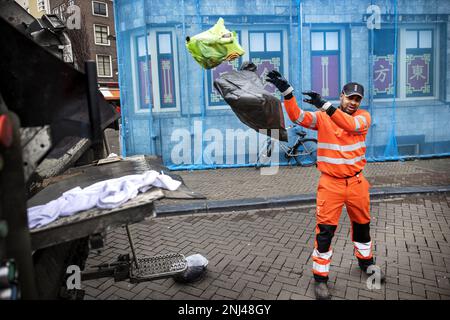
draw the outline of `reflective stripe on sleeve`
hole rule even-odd
[[[355,117],[354,118],[356,125],[355,131],[361,131],[367,128],[367,120],[364,116],[360,115]],[[363,126],[360,130],[360,124],[358,120],[359,119],[361,119],[363,123]]]
[[[300,110],[300,114],[297,120],[295,121],[299,124],[301,124],[301,121],[302,123],[305,117],[306,113],[307,112],[305,112],[302,110]]]
[[[313,119],[311,125],[310,124],[309,128],[311,128],[311,129],[315,127],[317,122],[317,116],[315,112],[310,112],[310,115],[311,113]]]
[[[367,125],[367,121],[366,117],[362,116],[358,116],[361,117],[362,121],[363,119],[364,127],[365,127],[369,126]]]
[[[354,117],[355,125],[355,131],[358,131],[360,127],[359,120],[358,122],[358,117]]]

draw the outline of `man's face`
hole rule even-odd
[[[356,95],[346,96],[342,93],[341,92],[340,99],[341,110],[346,113],[351,115],[352,114],[359,108],[362,98],[358,95]]]

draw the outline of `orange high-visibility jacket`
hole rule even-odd
[[[367,111],[358,109],[351,116],[338,108],[331,117],[326,112],[318,111],[314,112],[304,111],[299,108],[295,97],[284,101],[285,107],[291,121],[309,129],[318,130],[317,166],[319,171],[334,177],[341,178],[353,176],[363,169],[366,163],[365,155],[366,147],[365,140],[371,121],[370,115]]]

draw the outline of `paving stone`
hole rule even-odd
[[[126,300],[131,300],[137,295],[133,292],[128,290],[125,290],[121,288],[120,288],[114,292],[113,295]]]
[[[390,289],[386,289],[385,292],[385,299],[388,300],[399,300],[399,291],[391,290]]]
[[[253,293],[255,290],[251,288],[245,287],[247,288],[244,288],[238,297],[239,300],[248,300],[252,297]]]
[[[289,291],[285,290],[282,289],[277,298],[277,300],[289,300],[291,297],[293,293]]]
[[[357,300],[359,296],[358,293],[359,290],[355,288],[347,286],[345,294],[345,299],[350,300]]]
[[[207,289],[203,291],[203,292],[200,296],[201,299],[206,299],[208,300],[212,298],[216,293],[219,288],[216,286],[214,286],[210,285]]]
[[[237,299],[239,297],[240,293],[232,290],[222,289],[224,288],[218,288],[218,290],[216,292],[217,295],[219,295],[232,299]]]
[[[402,300],[423,300],[426,298],[416,295],[410,294],[403,292],[400,291],[399,294],[399,299]]]

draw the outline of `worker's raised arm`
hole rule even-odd
[[[290,99],[284,99],[284,103],[286,111],[291,121],[304,127],[310,129],[317,130],[317,116],[316,112],[305,111],[300,108],[297,103],[295,96]]]
[[[371,118],[368,112],[363,110],[359,115],[355,116],[350,115],[346,113],[339,109],[331,107],[335,109],[331,115],[331,120],[338,126],[346,131],[359,134],[366,133],[371,123]],[[329,114],[332,112],[328,111],[327,113]]]
[[[273,70],[267,74],[266,81],[272,83],[281,93],[285,97],[284,103],[286,111],[291,121],[300,125],[307,128],[317,130],[317,116],[316,112],[311,112],[302,110],[298,105],[295,96],[293,96],[293,89],[285,78],[276,70]]]
[[[302,92],[302,94],[309,96],[309,99],[302,100],[315,106],[320,110],[325,112],[329,115],[331,119],[336,125],[344,130],[355,134],[359,134],[367,132],[371,122],[370,114],[366,111],[361,111],[359,115],[353,116],[346,113],[341,110],[336,108],[329,102],[323,99],[320,94],[313,91],[309,91],[305,92]]]

